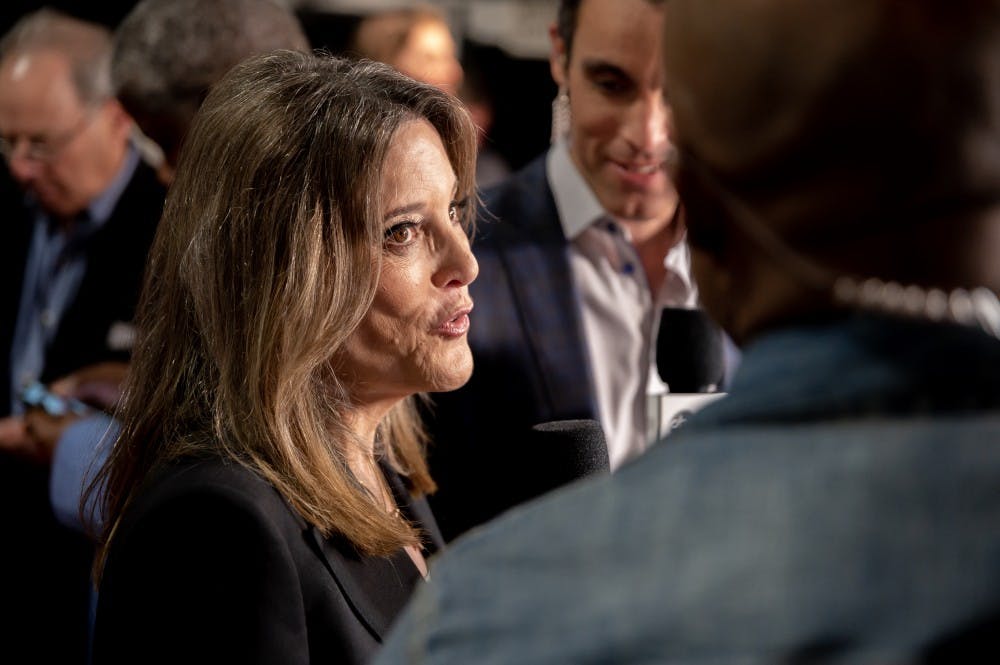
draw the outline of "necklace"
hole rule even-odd
[[[375,507],[385,512],[394,518],[399,519],[403,517],[401,510],[393,492],[387,485],[385,480],[376,464],[370,464],[370,473],[367,477],[369,482],[364,482],[358,474],[351,472],[351,477],[358,488],[372,503]]]

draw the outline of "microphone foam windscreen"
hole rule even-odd
[[[724,349],[721,329],[701,309],[663,308],[656,343],[656,363],[659,376],[669,387],[671,393],[696,393],[717,391],[724,376]]]
[[[610,467],[606,441],[602,427],[596,420],[580,419],[546,422],[533,426],[529,431],[529,439],[526,458],[519,460],[517,472],[517,495],[515,503],[523,502],[591,474],[609,471]]]

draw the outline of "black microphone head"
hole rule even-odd
[[[547,422],[535,425],[531,430],[535,445],[533,449],[540,459],[556,461],[567,481],[595,472],[609,469],[609,460],[606,440],[602,426],[594,419],[576,419]]]
[[[609,471],[610,467],[606,439],[600,423],[595,420],[581,419],[546,422],[532,426],[529,432],[528,446],[516,462],[516,471],[511,475],[517,478],[516,487],[511,488],[513,494],[510,505],[529,500],[561,486],[592,474]]]
[[[661,314],[656,344],[656,363],[659,376],[668,386],[672,393],[700,393],[717,391],[722,382],[724,374],[723,332],[702,309],[665,308]]]

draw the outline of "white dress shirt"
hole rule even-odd
[[[637,252],[626,229],[609,217],[573,163],[566,142],[559,142],[551,148],[547,158],[547,173],[564,234],[569,244],[570,269],[581,300],[581,316],[600,418],[607,439],[611,470],[644,451],[650,442],[647,402],[669,391],[656,372],[655,351],[659,314],[663,307],[695,307],[697,302],[697,291],[690,275],[690,254],[686,242],[679,242],[663,257],[666,274],[663,283],[651,288]]]

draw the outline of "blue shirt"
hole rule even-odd
[[[81,503],[83,491],[87,488],[107,458],[113,444],[120,432],[120,425],[107,414],[96,413],[73,423],[67,427],[54,451],[50,477],[49,495],[54,514],[60,523],[77,531],[99,533],[103,523],[100,506],[88,505],[83,512],[83,517],[95,519],[93,524],[85,525],[81,518]]]
[[[86,249],[88,242],[107,222],[131,179],[140,161],[138,152],[130,146],[121,167],[109,186],[90,203],[68,228],[60,225],[40,207],[37,211],[27,258],[20,302],[11,348],[11,414],[21,414],[25,409],[19,398],[22,387],[40,377],[44,370],[46,350],[54,338],[62,317],[72,303],[87,270]]]

